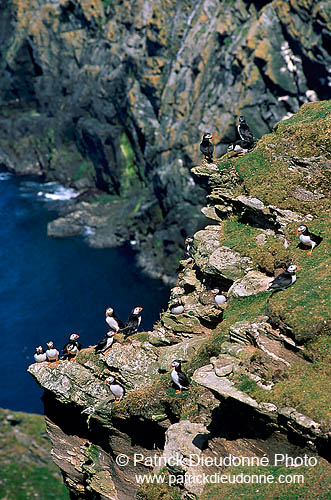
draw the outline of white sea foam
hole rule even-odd
[[[55,182],[39,183],[28,181],[23,185],[22,189],[25,193],[36,194],[45,201],[65,201],[76,198],[80,193],[72,188],[65,187]]]
[[[87,226],[84,226],[84,231],[83,235],[86,236],[94,235],[96,231],[94,230],[96,229],[89,226],[85,225]]]
[[[0,175],[0,181],[4,181],[9,179],[13,174],[9,172],[1,172]]]

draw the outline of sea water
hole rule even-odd
[[[161,310],[166,308],[170,290],[160,281],[148,278],[135,265],[133,252],[129,246],[113,249],[91,249],[82,237],[59,239],[47,237],[47,223],[57,217],[60,209],[77,195],[75,191],[53,183],[42,183],[32,178],[18,178],[7,172],[0,172],[0,407],[23,411],[42,413],[41,390],[31,376],[26,371],[28,365],[34,362],[33,356],[36,346],[41,345],[46,348],[45,342],[52,340],[60,351],[72,332],[78,333],[83,347],[96,344],[108,330],[105,320],[105,307],[112,306],[119,317],[125,321],[134,306],[143,306],[141,331],[151,329]]]

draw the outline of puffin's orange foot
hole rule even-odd
[[[113,404],[117,404],[121,401],[120,400],[116,400],[116,398],[113,402],[115,403]]]
[[[176,390],[176,394],[180,394],[183,392],[180,390]]]
[[[307,252],[307,255],[311,255],[312,254],[312,250],[311,250]]]

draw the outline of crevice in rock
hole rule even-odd
[[[149,420],[142,420],[137,417],[132,417],[125,419],[126,420],[113,418],[112,422],[115,428],[130,437],[131,441],[130,445],[133,447],[136,446],[140,446],[148,450],[163,449],[165,442],[165,429],[158,424]]]
[[[245,209],[242,213],[238,221],[243,224],[249,224],[250,226],[262,229],[270,229],[276,233],[276,234],[280,232],[281,226],[278,222],[274,220],[270,220],[269,218],[258,212],[253,210]]]

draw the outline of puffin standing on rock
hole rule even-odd
[[[144,308],[140,306],[136,306],[132,311],[129,317],[125,323],[124,327],[119,330],[118,329],[118,333],[124,334],[125,338],[136,333],[137,332],[141,322],[141,312]]]
[[[242,116],[239,116],[239,123],[237,126],[237,131],[241,140],[246,142],[248,147],[251,148],[254,144],[254,136],[251,130],[247,124],[244,116],[240,115]]]
[[[239,155],[243,155],[247,153],[251,148],[246,141],[242,140],[238,140],[233,143],[230,144],[227,149],[227,153],[234,152],[238,154]]]
[[[202,138],[202,142],[200,144],[200,149],[201,153],[205,156],[205,158],[209,164],[213,162],[213,158],[214,146],[211,141],[213,140],[213,136],[209,133],[205,133]]]
[[[124,327],[124,323],[116,316],[113,308],[109,306],[106,310],[106,321],[108,325],[111,329],[117,333],[119,329]]]
[[[170,313],[173,314],[181,314],[184,310],[184,306],[180,298],[174,298],[170,307]]]
[[[102,353],[107,354],[107,353],[110,349],[114,341],[114,338],[115,332],[111,330],[106,333],[106,334],[98,343],[95,347],[95,352],[98,353]]]
[[[290,265],[285,272],[282,273],[277,276],[272,282],[269,286],[267,290],[270,291],[275,291],[284,290],[293,284],[296,280],[296,276],[295,271],[300,269],[300,267],[295,265]]]
[[[115,377],[111,376],[109,376],[105,379],[104,383],[108,385],[110,390],[115,397],[115,401],[113,402],[117,403],[120,402],[123,397],[125,392],[123,387],[116,381]]]
[[[52,365],[54,362],[57,366],[58,362],[59,352],[54,346],[53,342],[51,341],[45,344],[49,347],[48,348],[46,351],[46,356],[48,361],[48,365]]]
[[[226,301],[227,303],[227,297],[221,293],[220,294],[220,290],[218,288],[214,288],[216,289],[211,290],[210,295],[214,296],[214,301],[217,306],[224,304]]]
[[[306,225],[300,225],[297,229],[296,234],[298,235],[300,234],[299,238],[301,243],[306,246],[312,248],[306,254],[311,255],[313,250],[316,246],[320,244],[323,238],[320,236],[310,233]]]
[[[38,346],[37,348],[36,346],[36,351],[34,355],[34,359],[36,363],[40,363],[46,361],[47,357],[46,354],[43,349],[42,346]]]
[[[173,360],[170,366],[172,370],[171,375],[171,377],[175,385],[179,388],[176,392],[176,394],[180,394],[183,390],[188,390],[189,382],[187,376],[183,373],[181,369],[181,365],[182,361],[178,360]]]
[[[79,338],[79,334],[73,333],[69,335],[69,337],[68,342],[64,345],[63,350],[63,354],[62,359],[71,361],[74,360],[76,356],[81,349],[82,347],[80,343],[76,340]]]
[[[192,254],[194,239],[191,237],[187,237],[185,240],[186,249],[186,253],[187,259],[191,259],[191,262],[187,265],[191,267],[195,264],[194,263],[193,252]]]

